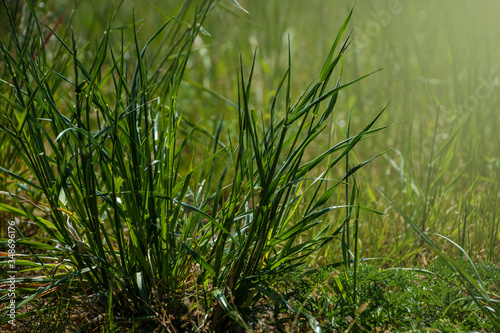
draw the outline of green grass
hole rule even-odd
[[[0,232],[2,248],[16,247],[16,290],[17,322],[25,331],[148,331],[157,330],[218,331],[357,331],[381,329],[400,331],[499,329],[497,268],[498,258],[498,166],[495,111],[496,94],[478,96],[477,84],[495,89],[495,71],[483,58],[463,73],[463,58],[450,55],[461,48],[443,31],[426,40],[430,48],[448,40],[448,59],[427,59],[423,52],[379,41],[411,26],[407,45],[420,45],[425,12],[405,20],[419,5],[413,2],[393,11],[390,21],[361,45],[367,25],[382,8],[360,3],[353,12],[349,0],[327,9],[322,2],[300,3],[242,2],[245,11],[235,2],[187,1],[135,7],[127,0],[118,4],[83,2],[64,10],[30,1],[18,8],[4,1],[2,10],[9,13],[1,38],[0,133],[0,219],[16,222],[16,233],[7,233],[7,224]],[[429,74],[450,62],[454,79],[435,80]],[[2,305],[9,304],[7,273],[2,273]],[[432,18],[442,12],[439,4],[428,4],[426,14]],[[365,74],[396,61],[396,65],[370,75]],[[474,31],[468,31],[463,40],[475,40]],[[449,95],[455,97],[455,108],[449,108]],[[0,323],[7,328],[9,317],[2,317]],[[10,258],[2,252],[4,268]],[[463,77],[469,80],[469,89],[464,88]]]
[[[304,272],[296,276],[288,276],[274,285],[277,290],[285,290],[286,295],[302,310],[315,314],[325,331],[373,331],[377,330],[395,332],[442,332],[474,331],[480,328],[486,331],[495,331],[495,326],[483,314],[483,309],[474,302],[459,279],[443,260],[436,260],[427,269],[417,268],[397,268],[381,269],[365,264],[360,265],[357,280],[358,293],[353,295],[353,271],[349,269],[322,268],[314,272]],[[484,285],[493,292],[498,292],[498,266],[482,265],[474,268],[466,263],[460,263],[461,267],[471,274],[476,268],[484,279]],[[299,326],[306,323],[298,323]]]

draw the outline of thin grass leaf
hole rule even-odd
[[[230,305],[222,291],[218,289],[216,289],[212,291],[212,292],[214,296],[218,303],[226,313],[242,327],[248,332],[253,332],[253,331],[243,320],[238,312]]]

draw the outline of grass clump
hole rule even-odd
[[[347,168],[341,179],[331,179],[329,175],[364,137],[381,129],[372,127],[381,112],[361,131],[320,152],[310,146],[328,125],[340,91],[359,80],[341,84],[341,60],[349,42],[341,39],[351,14],[346,19],[317,78],[293,102],[291,92],[292,63],[290,54],[288,67],[279,84],[269,110],[258,112],[251,107],[253,63],[247,76],[242,61],[238,72],[237,137],[223,138],[223,121],[211,132],[189,120],[176,105],[184,87],[182,83],[194,41],[203,28],[204,18],[217,6],[216,2],[206,0],[197,2],[185,1],[177,12],[144,43],[136,19],[128,26],[112,26],[116,11],[111,13],[106,31],[92,44],[79,45],[77,33],[69,29],[56,31],[40,22],[34,3],[28,1],[24,11],[7,8],[11,32],[0,43],[3,60],[2,122],[0,128],[6,159],[2,159],[2,193],[6,198],[0,209],[16,226],[15,246],[22,251],[16,259],[17,283],[23,282],[15,297],[18,323],[37,330],[60,329],[79,323],[82,331],[105,329],[222,331],[257,328],[262,319],[251,313],[267,299],[279,306],[285,304],[291,313],[306,320],[313,331],[322,330],[316,320],[267,287],[258,277],[267,274],[280,275],[291,272],[319,249],[337,239],[341,239],[345,263],[357,258],[349,229],[360,209],[356,188],[347,183],[369,160]],[[32,308],[34,304],[41,305],[43,311],[61,315],[61,319],[42,321],[35,325],[30,319],[40,314]],[[75,297],[89,299],[81,304],[89,315],[71,312]],[[347,210],[346,219],[333,219],[333,212]],[[161,39],[162,43],[152,56],[151,46]],[[340,195],[342,188],[352,189],[344,199]],[[96,55],[94,59],[83,58],[87,50]],[[286,319],[274,318],[278,325],[285,326]],[[9,294],[3,293],[2,302],[10,302]],[[54,43],[47,43],[48,36],[53,36]],[[2,238],[2,245],[14,243]],[[2,325],[10,319],[3,316]]]

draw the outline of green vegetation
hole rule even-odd
[[[0,238],[2,271],[0,297],[2,328],[31,332],[66,331],[204,332],[383,331],[500,331],[498,232],[500,167],[495,57],[494,31],[458,29],[453,18],[446,16],[447,28],[431,33],[427,25],[442,14],[447,4],[389,1],[379,6],[339,1],[327,8],[323,1],[300,2],[191,0],[142,4],[85,2],[60,4],[31,1],[15,3],[3,0],[0,45]],[[497,22],[493,10],[476,18],[470,4],[461,0],[459,8],[477,25]],[[465,51],[450,32],[461,31],[461,41],[485,52]],[[397,46],[398,31],[408,32]],[[17,328],[8,322],[15,311]]]

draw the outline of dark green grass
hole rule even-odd
[[[310,256],[330,242],[341,241],[343,263],[359,260],[355,231],[360,210],[374,211],[360,206],[354,179],[356,172],[375,157],[352,165],[345,162],[351,150],[366,137],[384,129],[372,127],[383,111],[377,113],[364,129],[322,150],[310,146],[328,125],[340,92],[362,78],[341,84],[342,58],[350,40],[341,40],[352,13],[345,20],[318,75],[296,99],[291,96],[292,61],[289,53],[288,67],[277,87],[266,117],[252,108],[251,99],[255,60],[246,71],[242,59],[237,74],[237,108],[238,130],[222,137],[223,120],[211,133],[190,121],[176,105],[195,37],[202,31],[205,17],[218,5],[210,0],[197,3],[185,1],[175,16],[171,16],[149,39],[141,44],[137,20],[127,27],[113,27],[114,11],[110,12],[107,30],[92,46],[79,44],[73,30],[67,29],[60,35],[52,29],[42,26],[33,3],[29,2],[27,11],[10,11],[11,35],[0,44],[5,62],[5,76],[10,88],[3,96],[5,111],[1,128],[5,145],[17,150],[20,169],[4,164],[1,169],[13,182],[4,185],[5,192],[12,200],[0,208],[21,226],[31,220],[40,230],[35,236],[25,236],[19,226],[11,239],[2,239],[2,245],[23,249],[23,260],[15,259],[26,288],[16,292],[16,310],[20,311],[33,301],[43,299],[60,288],[89,299],[101,316],[106,316],[105,324],[85,323],[86,330],[98,325],[114,330],[115,318],[138,318],[144,329],[155,324],[165,330],[188,326],[194,330],[200,323],[204,330],[226,330],[238,326],[248,330],[257,324],[241,313],[257,305],[269,291],[253,277],[269,271],[280,275],[304,264]],[[290,307],[290,311],[308,319],[311,329],[321,330],[312,315]],[[204,296],[193,308],[186,301],[191,293]],[[342,178],[332,178],[330,171],[339,167],[345,170]],[[150,46],[161,37],[163,49],[152,52]],[[25,188],[40,196],[42,207],[31,199]],[[94,61],[81,56],[88,47],[95,53]],[[55,38],[55,46],[45,43],[44,31]],[[184,317],[195,313],[198,324],[184,322]],[[31,307],[17,318],[34,315]],[[19,29],[24,29],[29,38],[19,38]],[[124,29],[133,30],[130,39],[125,39]],[[66,305],[61,301],[54,308],[61,312]],[[5,292],[1,300],[8,303],[12,297]],[[133,55],[134,61],[125,61],[126,54]],[[52,306],[48,303],[42,308],[50,313]]]

